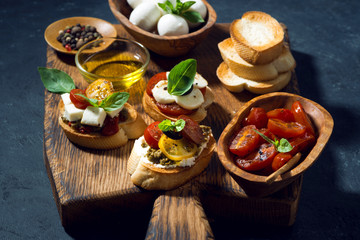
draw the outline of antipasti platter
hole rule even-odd
[[[113,234],[126,234],[135,238],[158,239],[211,239],[215,237],[213,229],[217,219],[242,221],[283,226],[290,226],[295,222],[301,190],[302,175],[298,176],[292,183],[272,194],[265,197],[249,197],[222,165],[216,150],[213,154],[209,165],[203,173],[184,185],[171,191],[148,191],[138,187],[133,184],[127,171],[127,163],[135,140],[129,140],[125,146],[111,150],[97,150],[80,147],[69,141],[60,127],[58,121],[60,111],[58,104],[62,97],[45,90],[44,143],[44,159],[56,203],[62,224],[67,231],[75,236],[92,235],[100,231]],[[238,93],[229,92],[221,83],[215,73],[222,60],[218,47],[218,43],[229,37],[229,24],[216,24],[204,41],[186,56],[171,58],[163,57],[151,51],[151,59],[144,77],[127,90],[130,94],[129,102],[149,125],[153,121],[144,111],[142,104],[142,97],[149,79],[157,73],[169,70],[180,61],[189,58],[197,59],[198,71],[208,82],[215,95],[214,103],[209,107],[207,116],[202,123],[212,128],[216,142],[227,125],[242,106],[258,95],[245,91]],[[74,80],[76,87],[85,88],[88,84],[76,68],[73,56],[59,53],[48,47],[47,56],[47,67],[61,70],[69,74]],[[281,91],[299,94],[295,71],[292,71],[290,83]],[[119,37],[132,39],[122,25],[115,25]]]

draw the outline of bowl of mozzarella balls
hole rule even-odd
[[[188,53],[206,38],[216,21],[217,16],[215,11],[207,1],[203,0],[109,0],[109,5],[112,12],[116,18],[124,27],[129,34],[137,41],[141,43],[151,51],[159,55],[167,57],[175,57],[184,55]]]

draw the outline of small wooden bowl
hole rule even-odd
[[[218,143],[218,154],[220,161],[236,182],[240,185],[247,195],[257,197],[263,197],[272,194],[290,184],[302,175],[317,159],[323,150],[331,135],[334,123],[330,114],[320,105],[310,100],[297,95],[283,92],[274,92],[256,97],[248,102],[237,112],[235,116],[226,127],[220,137]],[[315,145],[311,150],[307,156],[305,155],[300,159],[299,164],[289,171],[279,176],[271,183],[266,183],[266,176],[257,175],[240,169],[233,161],[232,154],[229,150],[229,140],[240,130],[242,120],[248,115],[251,107],[261,107],[268,111],[277,108],[286,108],[290,109],[293,102],[300,101],[306,112],[309,116],[314,125],[317,136],[317,141]]]
[[[114,26],[110,23],[104,20],[96,18],[90,17],[71,17],[69,18],[61,19],[49,25],[45,30],[44,37],[47,43],[54,49],[59,52],[67,54],[76,54],[76,50],[67,51],[67,50],[57,39],[60,30],[64,30],[68,26],[72,26],[77,24],[94,26],[99,33],[104,37],[117,37],[117,32]]]
[[[128,4],[126,0],[109,0],[110,9],[116,18],[124,27],[136,40],[144,45],[149,49],[154,52],[162,56],[170,57],[174,57],[178,56],[185,55],[206,38],[211,29],[214,25],[216,21],[217,16],[215,10],[211,6],[211,5],[204,0],[202,0],[206,6],[208,11],[206,21],[204,26],[199,29],[195,31],[185,35],[175,36],[162,36],[144,30],[136,26],[129,21],[129,17],[132,9]]]

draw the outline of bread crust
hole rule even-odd
[[[61,117],[64,111],[64,105],[62,101],[60,101],[59,104],[60,115],[59,120],[59,124],[70,141],[80,146],[95,149],[100,149],[104,150],[116,148],[126,144],[128,141],[128,139],[135,139],[141,136],[146,128],[146,125],[143,119],[131,105],[125,102],[124,108],[128,109],[129,116],[125,122],[119,123],[119,130],[116,134],[109,136],[104,136],[97,132],[84,134],[77,131],[64,122]]]
[[[282,27],[279,22],[268,14],[263,12],[255,11],[252,11],[244,13],[241,19],[237,19],[233,21],[230,27],[230,35],[234,42],[234,47],[237,53],[246,61],[252,64],[256,65],[269,63],[275,59],[280,55],[282,51],[282,47],[284,40],[284,31]],[[247,35],[252,34],[247,31],[247,25],[253,24],[253,26],[258,25],[267,30],[267,32],[271,32],[272,38],[264,40],[265,43],[258,45],[254,45],[254,43],[247,40]],[[261,34],[259,30],[259,35]]]
[[[132,151],[128,161],[128,171],[131,175],[131,179],[134,184],[142,188],[149,190],[169,190],[174,189],[184,184],[193,178],[199,175],[208,165],[211,159],[212,154],[216,146],[216,142],[213,136],[211,135],[208,143],[206,148],[202,152],[196,159],[194,165],[190,167],[179,167],[168,169],[158,168],[151,164],[140,161],[140,157],[134,149],[134,147]]]
[[[241,92],[245,89],[253,93],[258,94],[263,94],[271,92],[278,91],[285,87],[291,79],[291,70],[284,73],[279,74],[277,78],[269,81],[259,82],[239,77],[235,74],[230,69],[225,62],[222,62],[217,69],[216,73],[218,77],[221,82],[229,91],[234,92]]]
[[[156,105],[155,100],[151,97],[145,92],[142,99],[143,106],[145,111],[150,117],[156,121],[161,121],[165,119],[170,119],[168,120],[176,121],[177,120],[177,116],[165,115],[167,114],[162,113]],[[204,97],[205,101],[193,114],[189,115],[188,116],[197,122],[201,122],[207,115],[207,108],[213,103],[214,99],[214,95],[212,91],[208,86]]]

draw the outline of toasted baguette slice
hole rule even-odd
[[[153,119],[156,121],[161,121],[165,119],[169,119],[170,120],[175,121],[177,120],[177,116],[165,115],[167,114],[162,113],[156,105],[155,100],[151,97],[145,92],[142,101],[145,112]],[[206,87],[206,92],[204,98],[205,102],[197,109],[197,111],[190,115],[187,115],[195,121],[199,122],[203,120],[207,115],[207,108],[213,103],[214,99],[214,95],[212,91],[209,87]]]
[[[263,94],[281,90],[283,88],[288,84],[291,78],[291,70],[284,73],[281,73],[278,77],[273,80],[263,82],[259,82],[246,79],[238,76],[231,71],[228,67],[225,62],[222,62],[217,69],[217,75],[219,79],[222,83],[229,91],[234,92],[240,92],[245,89],[253,93],[258,94]]]
[[[193,178],[199,175],[208,165],[211,159],[211,157],[216,145],[216,142],[212,134],[207,145],[207,146],[196,159],[194,165],[190,167],[179,167],[166,169],[164,168],[158,168],[153,165],[149,163],[146,163],[140,160],[140,157],[137,152],[133,149],[130,156],[128,160],[128,164],[127,169],[133,183],[138,186],[148,190],[167,190],[174,189],[184,184]]]
[[[282,52],[282,47],[284,40],[284,30],[277,20],[264,12],[254,11],[244,13],[241,19],[237,19],[233,21],[230,27],[230,34],[232,39],[233,39],[236,52],[246,61],[255,65],[269,63],[278,57]]]
[[[262,65],[253,65],[247,62],[238,55],[234,48],[233,42],[231,38],[227,38],[218,44],[221,55],[223,59],[231,70],[234,73],[238,76],[246,79],[250,79],[256,81],[267,81],[275,79],[281,73],[289,71],[295,68],[296,64],[295,60],[292,55],[290,49],[284,45],[282,45],[282,53],[280,56],[270,63]]]
[[[128,117],[126,121],[119,123],[119,130],[116,134],[109,136],[104,136],[97,132],[93,133],[88,133],[84,134],[77,131],[64,122],[60,116],[59,118],[59,123],[65,134],[71,142],[84,147],[95,149],[111,149],[119,147],[126,144],[128,141],[128,139],[136,139],[142,135],[147,126],[142,118],[133,107],[129,103],[125,103],[124,107],[129,112]],[[62,101],[60,101],[59,106],[61,117],[64,110],[64,105]]]

